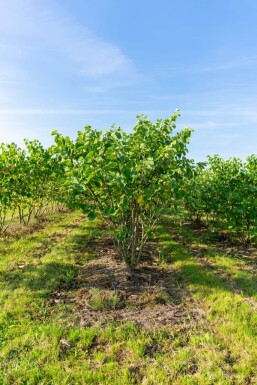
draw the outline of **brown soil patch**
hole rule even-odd
[[[201,322],[204,316],[204,312],[197,300],[192,298],[187,289],[177,282],[177,275],[172,265],[161,266],[156,258],[154,250],[156,249],[154,242],[148,244],[141,265],[133,274],[129,273],[123,261],[118,258],[110,239],[96,239],[91,242],[91,246],[96,254],[96,258],[89,261],[83,270],[83,275],[80,282],[80,288],[70,300],[74,301],[76,305],[76,311],[80,325],[89,326],[105,325],[111,322],[125,322],[129,321],[146,328],[156,328],[174,326],[181,328],[190,327],[194,324]],[[92,290],[97,290],[103,304],[106,299],[114,296],[118,298],[117,303],[107,308],[96,308],[95,304],[90,297]]]

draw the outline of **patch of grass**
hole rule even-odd
[[[257,383],[257,314],[245,300],[244,295],[252,293],[252,299],[257,292],[248,275],[253,273],[245,268],[244,261],[236,259],[231,262],[227,256],[214,254],[202,240],[186,239],[186,234],[177,229],[175,236],[169,226],[174,226],[170,217],[166,217],[158,232],[162,269],[172,263],[178,286],[186,287],[204,315],[201,322],[190,322],[190,327],[174,324],[161,329],[146,330],[127,320],[123,322],[113,322],[106,327],[80,326],[78,315],[74,311],[73,299],[78,295],[80,284],[83,280],[83,271],[89,260],[95,257],[89,241],[98,222],[88,222],[80,213],[66,213],[56,217],[43,228],[21,238],[5,239],[0,247],[3,252],[0,261],[0,385],[119,385],[165,385],[169,384],[186,385],[228,385]],[[91,308],[104,312],[123,305],[115,290],[100,290],[91,288],[88,293],[88,301]],[[216,268],[233,279],[241,279],[242,291],[238,294],[222,275],[215,273]],[[203,256],[197,255],[187,247],[189,242],[204,249],[204,257],[214,265],[214,269],[203,263]],[[158,294],[160,302],[172,306],[172,295],[164,289]],[[68,295],[70,300],[65,300]]]
[[[97,288],[90,288],[88,294],[88,298],[87,303],[89,307],[95,310],[102,310],[115,309],[122,306],[122,300],[118,293],[112,290],[101,290]]]
[[[193,248],[201,261],[205,260],[210,269],[212,269],[232,288],[236,289],[237,293],[241,293],[243,297],[248,296],[257,301],[257,272],[255,259],[257,257],[256,249],[252,251],[256,256],[252,255],[245,247],[245,252],[241,250],[241,255],[236,252],[235,246],[232,253],[226,252],[220,248],[213,241],[213,237],[211,233],[207,232],[203,233],[191,232],[188,228],[179,226],[177,222],[172,220],[172,224],[183,237],[184,242],[189,246],[189,250]],[[227,249],[232,249],[228,245]]]
[[[159,229],[160,231],[160,238],[163,246],[166,252],[170,251],[174,264],[178,270],[178,275],[187,280],[188,286],[194,296],[198,298],[203,302],[209,324],[209,328],[208,332],[200,338],[193,335],[187,346],[190,352],[190,346],[193,342],[197,348],[196,353],[198,371],[192,376],[198,378],[199,383],[213,383],[230,384],[234,383],[243,384],[253,379],[255,382],[257,374],[256,366],[257,362],[257,349],[254,341],[257,335],[257,313],[245,302],[243,297],[235,292],[222,278],[216,275],[214,271],[209,269],[201,263],[201,259],[193,256],[185,247],[167,235],[167,227],[163,227]],[[166,225],[171,225],[172,221],[167,217]],[[194,383],[192,379],[187,379],[185,383]]]
[[[170,304],[174,303],[174,300],[168,291],[163,289],[164,290],[161,290],[156,294],[155,299],[154,299],[156,303],[163,304]]]

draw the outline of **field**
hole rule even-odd
[[[99,238],[94,229],[107,226],[99,220],[89,221],[85,215],[75,211],[55,214],[28,227],[11,228],[3,237],[0,244],[0,287],[0,385],[11,385],[149,384],[257,384],[257,305],[256,250],[253,246],[243,247],[193,224],[168,215],[164,216],[153,239],[147,244],[142,261],[133,275],[129,275],[123,261],[119,260],[109,238]]]

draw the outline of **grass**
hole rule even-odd
[[[244,384],[250,381],[257,381],[257,372],[256,368],[257,362],[257,349],[254,343],[257,333],[257,314],[245,301],[243,296],[236,293],[226,280],[220,278],[211,270],[201,263],[201,259],[193,256],[176,242],[169,239],[165,229],[162,238],[162,242],[168,250],[173,249],[171,254],[172,262],[177,268],[182,279],[186,278],[188,282],[189,288],[195,297],[200,298],[206,311],[207,320],[209,325],[208,330],[205,335],[206,341],[196,339],[195,343],[197,348],[195,357],[198,357],[198,372],[193,376],[198,379],[198,383]],[[194,383],[192,379],[185,383]],[[195,340],[194,335],[191,339]]]
[[[250,268],[245,259],[235,258],[216,249],[209,241],[185,228],[179,226],[167,215],[158,230],[159,246],[159,260],[163,267],[172,264],[176,275],[177,286],[186,288],[192,299],[196,301],[203,315],[201,322],[191,322],[189,327],[173,324],[169,327],[149,330],[133,324],[129,319],[125,322],[113,322],[105,327],[95,326],[81,327],[74,301],[65,301],[66,296],[75,299],[79,292],[84,269],[89,260],[96,257],[90,243],[98,222],[87,222],[82,214],[76,212],[52,215],[43,227],[19,236],[3,238],[0,243],[0,385],[130,385],[134,384],[153,385],[180,384],[184,385],[249,384],[257,383],[257,313],[253,305],[257,295],[255,266]],[[98,311],[112,309],[120,305],[118,295],[112,291],[102,292],[96,289],[89,289],[89,306]],[[160,301],[173,305],[165,290],[160,295]],[[204,251],[204,256],[191,250],[192,246]]]
[[[112,309],[118,308],[117,307],[122,305],[122,301],[118,294],[110,290],[101,290],[97,288],[90,288],[88,292],[89,297],[87,302],[89,307],[95,310]]]

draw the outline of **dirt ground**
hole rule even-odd
[[[129,273],[124,263],[116,254],[111,239],[94,239],[90,245],[97,257],[91,260],[83,267],[83,271],[76,296],[71,299],[76,305],[76,310],[80,325],[87,326],[105,325],[111,322],[124,322],[130,321],[140,326],[151,329],[165,327],[173,325],[177,328],[190,328],[193,324],[201,322],[204,317],[204,312],[200,304],[191,297],[190,293],[177,279],[177,274],[171,264],[161,265],[155,255],[156,246],[155,242],[149,243],[146,248],[143,259],[139,267],[133,274]],[[95,292],[100,299],[103,308],[97,308],[93,297]],[[114,296],[117,302],[108,307],[108,304]],[[107,305],[105,308],[105,300]]]

